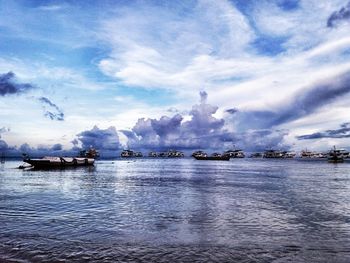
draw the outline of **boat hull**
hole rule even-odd
[[[229,161],[231,157],[229,156],[206,156],[208,157],[200,156],[195,156],[193,157],[197,160],[209,160],[224,161]]]
[[[57,158],[53,159],[26,159],[23,161],[31,165],[36,168],[51,168],[68,167],[85,166],[89,166],[94,165],[94,159],[92,158]]]

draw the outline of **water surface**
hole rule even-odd
[[[92,261],[107,262],[350,262],[350,163],[333,165],[323,162],[307,162],[287,160],[235,159],[228,162],[212,161],[199,161],[191,159],[139,159],[130,160],[98,161],[94,167],[43,171],[14,169],[20,162],[10,161],[0,165],[0,261],[17,262],[42,262],[46,261],[65,262],[88,262]]]

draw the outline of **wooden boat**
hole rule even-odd
[[[47,156],[40,159],[36,159],[26,158],[23,161],[35,167],[36,168],[46,168],[76,166],[86,166],[93,165],[95,160],[94,158],[80,157],[53,157]]]
[[[23,161],[29,164],[35,168],[57,168],[81,166],[89,166],[94,164],[95,160],[99,155],[99,152],[92,148],[90,148],[89,151],[81,151],[80,153],[80,157],[59,157],[47,156],[40,159],[32,159],[28,157],[28,156],[24,154],[24,156]]]

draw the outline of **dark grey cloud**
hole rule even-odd
[[[331,130],[327,130],[322,132],[318,132],[310,134],[302,135],[296,137],[297,139],[302,140],[316,139],[327,138],[350,138],[350,123],[349,122],[341,124],[339,129]]]
[[[16,156],[21,156],[22,154],[26,154],[33,158],[35,157],[39,157],[40,158],[44,156],[77,156],[78,152],[77,150],[73,149],[64,150],[62,144],[55,144],[51,146],[41,145],[37,147],[33,147],[28,144],[29,143],[25,143],[18,147],[12,147],[14,148],[8,150],[9,155]]]
[[[327,27],[329,27],[331,28],[336,26],[339,22],[344,21],[350,21],[350,2],[348,2],[348,4],[343,7],[339,10],[332,13],[330,17],[328,18],[327,23]]]
[[[28,83],[19,83],[17,82],[15,74],[13,72],[9,72],[4,74],[0,74],[0,96],[2,96],[14,94],[19,94],[31,89],[35,87]]]
[[[54,144],[51,148],[52,151],[62,151],[63,149],[63,148],[62,144]]]
[[[350,91],[350,73],[348,72],[336,77],[313,85],[313,86],[306,88],[302,91],[294,94],[293,98],[288,101],[286,101],[273,111],[241,111],[237,113],[238,117],[238,125],[240,129],[245,129],[249,128],[256,129],[264,129],[292,121],[308,115],[314,112],[320,108],[333,102],[337,99],[349,93]]]
[[[112,155],[117,156],[116,151],[121,149],[121,145],[119,139],[118,133],[115,127],[110,127],[106,129],[100,129],[95,125],[91,130],[87,130],[77,134],[77,140],[80,141],[82,149],[88,149],[89,147],[93,147],[97,149],[101,152],[101,155],[108,156]],[[78,141],[74,141],[75,143]]]
[[[45,97],[41,97],[37,99],[41,102],[44,110],[44,116],[49,118],[52,120],[63,121],[64,119],[64,114],[62,110],[55,104]]]

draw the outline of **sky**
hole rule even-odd
[[[122,0],[78,1],[0,0],[0,151],[15,154],[26,152],[34,154],[61,154],[75,152],[82,148],[96,147],[106,156],[118,156],[117,152],[125,148],[130,148],[144,151],[174,149],[189,151],[200,149],[223,150],[238,148],[251,152],[274,148],[298,151],[304,149],[327,150],[334,145],[345,148],[350,147],[350,2],[346,0],[212,0],[154,1]]]

